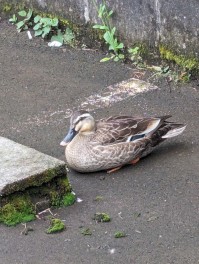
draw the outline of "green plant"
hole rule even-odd
[[[122,54],[122,51],[124,47],[124,45],[122,42],[118,42],[118,40],[116,36],[115,37],[116,27],[112,27],[110,23],[110,19],[113,13],[113,9],[109,11],[106,5],[105,1],[98,7],[95,1],[96,0],[93,0],[93,4],[94,3],[99,17],[102,23],[103,24],[97,24],[92,27],[95,29],[101,30],[105,32],[103,36],[104,39],[106,44],[108,44],[109,48],[109,52],[110,51],[114,53],[109,57],[106,57],[101,60],[101,62],[104,62],[112,59],[115,61],[119,61],[120,59],[124,59],[124,54]]]
[[[67,44],[71,46],[74,46],[75,35],[74,34],[70,28],[66,28],[66,30],[62,33],[63,32],[59,29],[58,28],[57,34],[52,36],[51,39],[51,41],[57,41],[61,43],[62,44]]]
[[[9,22],[13,23],[11,24],[16,24],[17,22],[17,18],[15,14],[13,14],[13,15],[9,20]]]
[[[61,30],[60,28],[59,21],[57,17],[51,18],[53,17],[43,17],[39,15],[34,16],[34,15],[31,9],[29,9],[28,12],[24,10],[19,11],[18,14],[19,18],[14,14],[9,20],[12,24],[16,24],[17,28],[18,31],[25,30],[26,30],[31,27],[33,28],[35,34],[33,35],[37,36],[41,36],[43,38],[49,38],[51,35],[51,41],[57,41],[61,43],[62,44],[67,44],[71,46],[74,46],[75,36],[73,32],[70,28],[63,29]],[[17,21],[20,20],[19,22]]]
[[[55,17],[55,18],[42,17],[38,15],[34,17],[34,21],[35,25],[33,28],[33,29],[35,32],[35,36],[42,36],[42,38],[45,38],[53,29],[57,30],[58,26],[58,18]]]
[[[170,83],[171,81],[176,83],[179,82],[189,82],[190,80],[191,75],[190,71],[184,71],[177,69],[179,70],[172,70],[171,71],[170,66],[166,65],[168,66],[148,66],[147,68],[152,70],[156,72],[149,78],[157,77],[155,76],[160,77],[167,78],[167,79]]]
[[[18,14],[21,18],[22,16],[22,21],[21,19],[18,23],[17,20],[17,19],[15,15],[13,15],[13,16],[15,20],[16,21],[10,21],[15,24],[16,22],[17,29],[19,33],[22,30],[27,30],[31,25],[32,27],[31,17],[32,19],[32,14],[33,14],[31,9],[29,9],[28,12],[24,10],[18,12]]]
[[[140,51],[141,53],[140,47],[137,46],[133,48],[130,48],[128,49],[129,59],[134,63],[132,64],[137,65],[141,62],[142,62],[142,57],[140,55]]]

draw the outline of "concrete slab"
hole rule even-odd
[[[66,170],[64,162],[50,156],[42,153],[36,150],[17,143],[4,137],[0,137],[0,196],[7,195],[17,191],[23,190],[31,186],[39,186],[44,183],[49,181],[55,177],[66,175]]]

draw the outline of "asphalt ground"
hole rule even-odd
[[[27,224],[35,229],[26,236],[20,234],[25,226],[7,227],[0,224],[0,264],[7,264],[49,264],[68,263],[72,264],[89,263],[170,264],[194,264],[199,263],[199,163],[199,144],[198,140],[199,122],[199,96],[197,82],[176,86],[160,80],[158,84],[159,89],[129,97],[122,101],[116,102],[109,106],[93,109],[92,114],[98,118],[119,114],[146,115],[156,115],[173,114],[173,120],[187,124],[186,130],[181,136],[167,141],[149,156],[140,161],[136,166],[127,166],[115,173],[109,175],[104,172],[85,174],[70,171],[68,175],[74,191],[83,201],[66,208],[56,209],[52,212],[66,223],[67,229],[61,233],[48,236],[45,232],[49,222],[42,219]],[[105,92],[107,86],[112,85],[137,75],[137,71],[124,64],[111,62],[105,63],[98,62],[104,55],[100,51],[90,50],[73,49],[66,47],[57,49],[49,48],[46,43],[39,39],[28,40],[26,32],[18,34],[15,28],[4,22],[0,22],[0,132],[3,136],[57,158],[65,161],[64,148],[58,145],[68,129],[70,111],[80,106],[89,96]],[[110,223],[96,223],[92,218],[96,212],[104,212],[109,214],[111,218]],[[84,236],[81,232],[82,228],[89,228],[92,232],[92,236]],[[128,235],[123,238],[115,238],[114,234],[118,231],[123,231]],[[101,196],[100,200],[96,202],[96,196]]]

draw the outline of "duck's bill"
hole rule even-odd
[[[61,141],[60,145],[62,146],[66,146],[75,136],[77,132],[73,129],[70,129],[68,132],[68,133],[65,138]]]

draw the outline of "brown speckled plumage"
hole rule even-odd
[[[70,167],[81,172],[89,172],[102,170],[106,170],[128,164],[137,159],[147,155],[160,143],[168,137],[172,137],[182,133],[185,128],[184,125],[173,123],[165,120],[171,116],[143,118],[142,117],[120,116],[112,117],[95,122],[92,116],[87,111],[77,111],[72,115],[70,129],[76,130],[75,134],[67,144],[65,152],[67,162]],[[169,131],[174,131],[176,135],[169,136]]]

